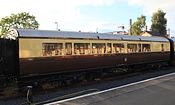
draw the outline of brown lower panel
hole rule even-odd
[[[125,54],[101,55],[97,56],[91,55],[85,56],[76,56],[54,57],[46,58],[48,57],[42,58],[32,58],[20,59],[20,75],[23,76],[34,74],[39,75],[49,73],[50,73],[69,72],[77,70],[89,69],[93,68],[112,67],[118,65],[125,64],[125,65],[129,64],[147,62],[161,61],[165,61],[169,60],[169,56],[170,56],[168,52],[164,53],[149,53]]]

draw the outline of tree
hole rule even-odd
[[[141,16],[136,19],[138,20],[134,22],[131,26],[131,35],[140,35],[143,30],[144,26],[145,28],[146,22],[146,16],[141,15]]]
[[[0,34],[2,35],[6,34],[6,33],[10,28],[14,28],[16,29],[20,28],[27,29],[37,29],[39,27],[39,23],[36,21],[35,16],[28,14],[30,13],[23,12],[21,13],[15,14],[11,14],[11,16],[9,16],[5,17],[0,20],[1,33]]]
[[[166,33],[167,19],[165,17],[166,13],[161,10],[156,11],[158,12],[153,13],[152,20],[151,19],[152,22],[151,29],[153,32],[157,32],[164,36],[168,33]]]

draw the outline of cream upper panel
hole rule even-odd
[[[133,41],[127,41],[111,40],[89,40],[85,39],[87,40],[78,39],[80,40],[76,39],[77,40],[73,39],[48,39],[26,38],[19,38],[19,56],[20,58],[37,57],[43,57],[43,43],[63,43],[63,45],[66,43],[103,43],[108,44],[106,43],[111,43],[111,45],[118,43],[123,43],[125,45],[125,49],[124,53],[127,53],[127,44],[150,44],[151,46],[151,51],[153,52],[157,52],[161,51],[161,44],[163,43],[157,42],[149,42]],[[163,45],[164,43],[164,51],[170,51],[170,47],[169,43],[165,43],[164,41]]]
[[[166,51],[170,51],[170,45],[171,44],[167,43],[163,42],[165,43],[159,42],[155,43],[152,43],[152,50],[153,52]]]
[[[42,54],[42,45],[41,40],[35,39],[19,39],[19,58],[35,57],[37,57],[39,56],[39,58]]]

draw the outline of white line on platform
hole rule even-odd
[[[121,86],[109,89],[97,92],[87,94],[75,97],[67,99],[54,102],[46,104],[44,105],[59,105],[59,103],[61,103],[73,100],[85,97],[94,95],[99,94],[110,91],[123,88],[126,87],[138,84],[146,82],[153,80],[159,79],[165,77],[173,75],[175,75],[175,73],[172,73],[168,74],[156,77],[144,80],[136,82]]]

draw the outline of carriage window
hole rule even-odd
[[[150,44],[143,44],[142,47],[142,52],[150,52],[151,51],[150,46]]]
[[[43,48],[43,56],[57,56],[62,55],[63,49],[63,44],[61,43],[44,43],[42,44]]]
[[[113,44],[113,53],[124,53],[125,52],[124,49],[124,44]]]
[[[66,43],[65,46],[65,54],[68,55],[72,55],[72,43]]]
[[[128,53],[138,52],[137,51],[137,44],[128,44],[127,46],[128,50],[127,48]]]
[[[86,54],[90,54],[90,44],[88,43],[75,43],[74,46],[74,54],[81,55]]]
[[[92,46],[92,54],[104,54],[105,52],[105,43],[93,43]]]
[[[107,52],[108,54],[112,53],[112,48],[111,43],[107,43]]]

